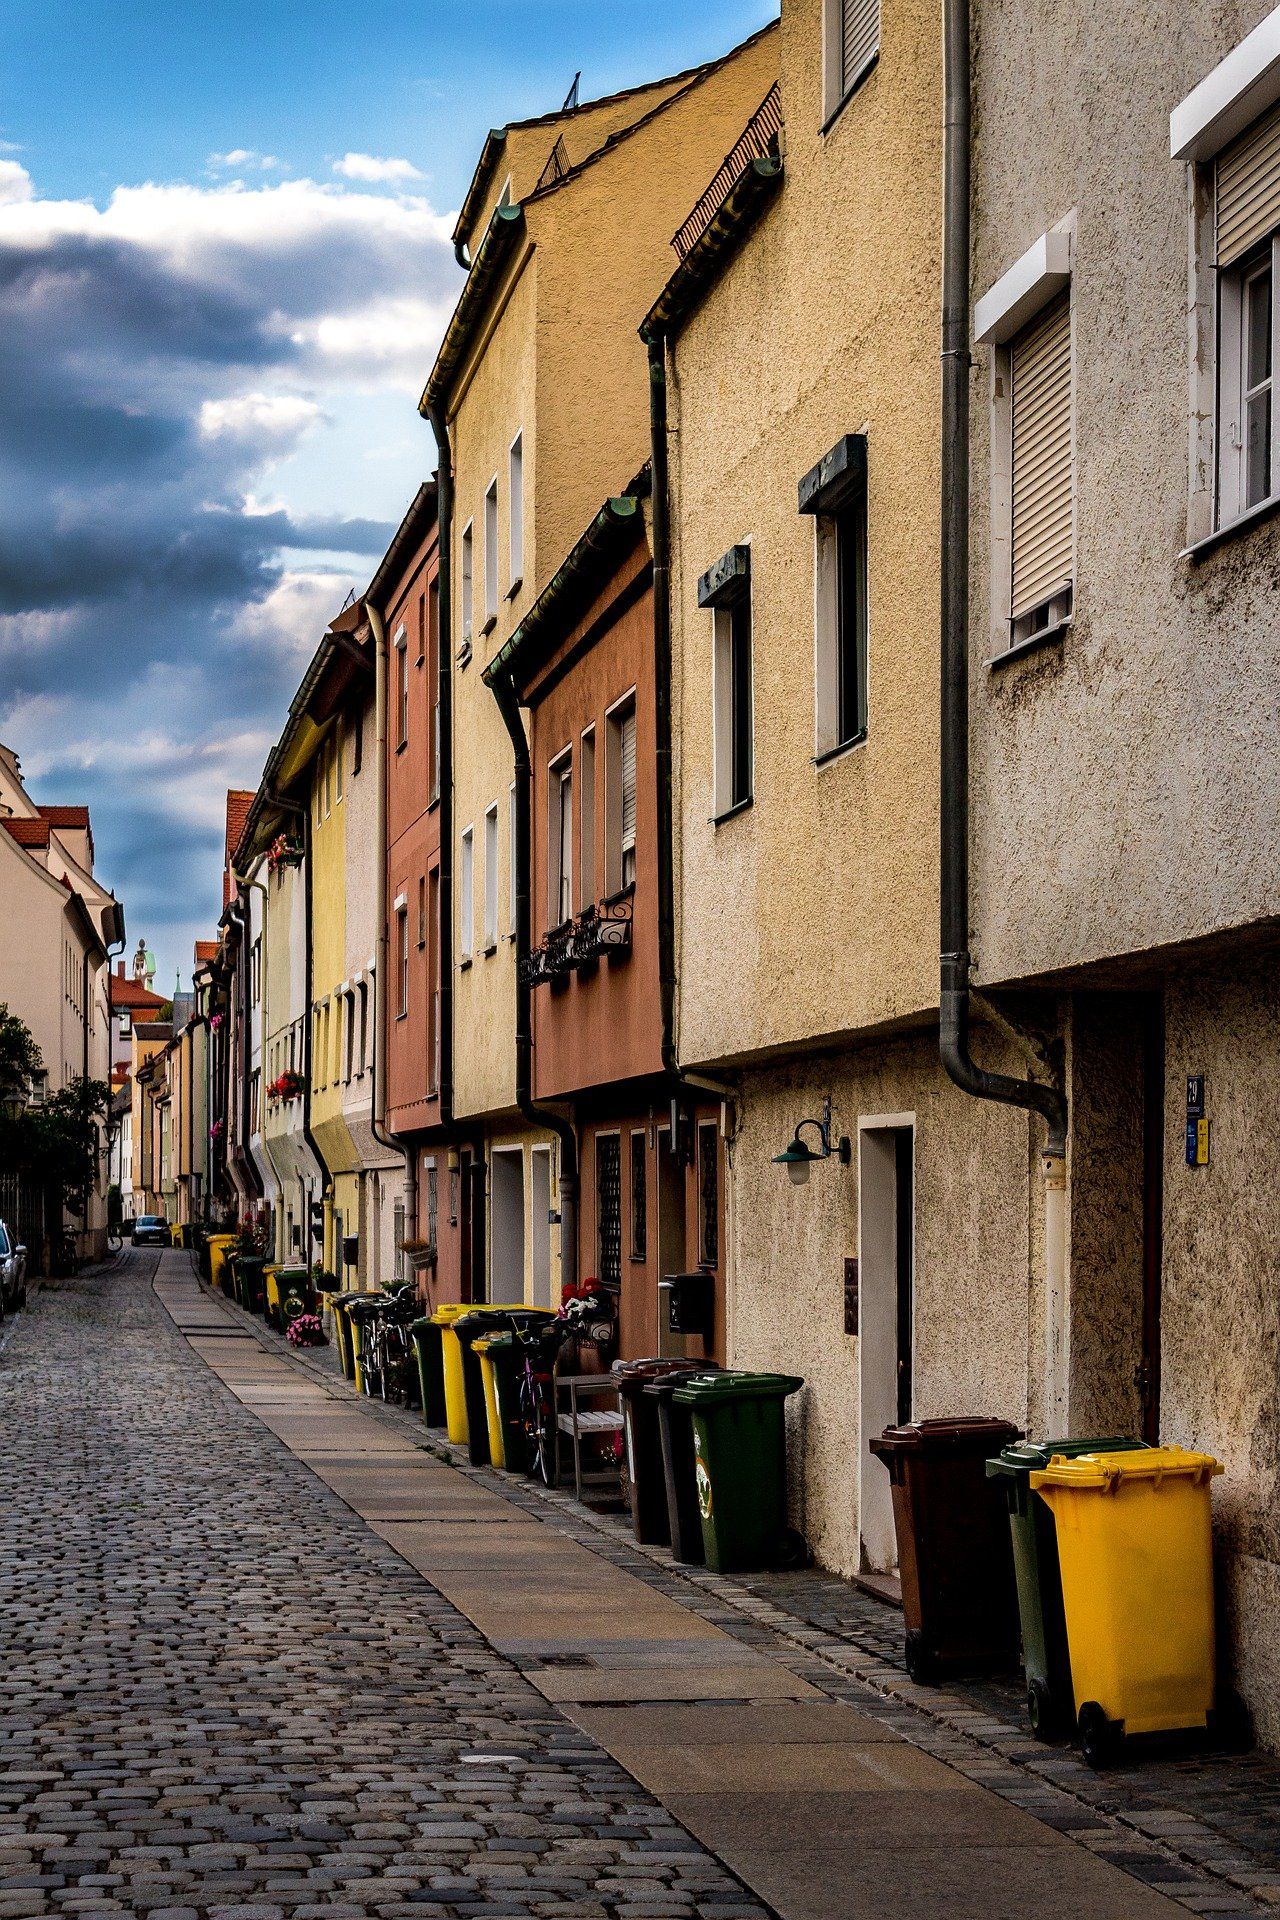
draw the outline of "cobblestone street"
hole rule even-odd
[[[323,1366],[300,1363],[233,1308],[198,1289],[187,1256],[128,1254],[112,1268],[46,1289],[0,1349],[0,1406],[7,1498],[0,1639],[8,1688],[0,1712],[0,1915],[131,1913],[163,1920],[270,1920],[433,1914],[503,1920],[754,1920],[1020,1920],[1156,1920],[1179,1912],[1256,1913],[1254,1902],[1051,1782],[841,1669],[830,1622],[807,1630],[767,1592],[665,1571],[573,1505],[433,1459],[412,1421],[355,1402]]]

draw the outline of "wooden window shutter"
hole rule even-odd
[[[880,38],[880,0],[841,0],[841,94],[847,93],[871,58],[878,51]]]
[[[1280,226],[1280,106],[1263,116],[1219,156],[1216,167],[1216,265],[1227,268]]]
[[[1016,619],[1071,585],[1073,574],[1073,448],[1070,295],[1062,294],[1013,341],[1011,356],[1012,463],[1012,575],[1011,616]]]
[[[625,851],[635,848],[636,836],[636,716],[633,708],[621,718],[620,728],[621,848]]]

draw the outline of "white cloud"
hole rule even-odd
[[[333,164],[333,171],[346,179],[374,183],[404,183],[423,179],[423,175],[408,159],[391,157],[383,158],[356,152],[349,152]]]
[[[349,575],[323,569],[286,569],[271,590],[261,599],[247,603],[239,610],[234,623],[235,637],[257,649],[266,648],[295,662],[299,668],[311,658],[327,626],[340,610],[353,582]]]
[[[0,158],[0,206],[9,206],[32,201],[34,192],[29,173],[18,161]]]
[[[224,153],[212,153],[208,156],[207,165],[212,171],[285,171],[285,163],[275,156],[243,148],[235,148]]]
[[[234,442],[264,456],[291,451],[304,434],[325,419],[322,408],[314,401],[297,395],[254,392],[225,398],[205,400],[201,405],[198,424],[202,439]]]

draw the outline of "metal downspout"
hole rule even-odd
[[[439,1117],[442,1128],[454,1126],[454,1018],[453,837],[452,608],[451,561],[453,505],[453,475],[449,429],[442,409],[432,404],[427,412],[438,450],[437,495],[438,593],[438,665],[440,728],[438,776],[439,784],[438,928],[440,1015]]]
[[[674,1044],[675,947],[670,572],[670,523],[666,352],[665,336],[659,333],[645,342],[648,350],[651,449],[651,539],[653,566],[653,612],[655,663],[655,728],[658,927],[661,1053],[664,1070],[673,1080],[679,1077]]]
[[[516,1005],[515,1009],[516,1099],[519,1110],[527,1121],[553,1129],[560,1144],[559,1192],[561,1221],[560,1238],[562,1287],[577,1282],[577,1218],[578,1178],[576,1133],[571,1122],[535,1102],[532,1096],[532,991],[523,968],[531,949],[531,759],[518,699],[509,673],[499,673],[490,685],[512,742],[516,805],[514,847],[516,911]]]
[[[1060,1087],[988,1071],[977,1064],[970,1054],[969,842],[969,355],[971,136],[970,18],[968,0],[944,0],[944,209],[942,277],[940,827],[940,1057],[949,1076],[965,1094],[1038,1113],[1047,1125],[1042,1157],[1045,1188],[1046,1410],[1050,1426],[1065,1417],[1066,1222],[1065,1161],[1068,1125],[1067,1103]]]
[[[417,1147],[389,1132],[385,1125],[386,1051],[385,1009],[388,957],[388,931],[386,905],[388,893],[387,720],[387,685],[388,669],[385,631],[380,610],[367,601],[365,609],[375,644],[375,756],[378,773],[377,838],[380,906],[374,986],[374,1042],[371,1129],[377,1142],[403,1154],[406,1234],[417,1235]],[[372,1279],[377,1286],[381,1276],[375,1271]]]

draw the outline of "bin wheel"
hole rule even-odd
[[[1116,1722],[1109,1720],[1098,1702],[1087,1702],[1079,1709],[1078,1726],[1082,1754],[1088,1765],[1096,1770],[1102,1770],[1115,1763],[1119,1756],[1122,1736]]]
[[[1060,1736],[1059,1716],[1055,1710],[1051,1692],[1045,1682],[1037,1678],[1030,1681],[1027,1693],[1027,1708],[1030,1727],[1035,1737],[1041,1741],[1052,1742]]]
[[[775,1570],[796,1570],[806,1568],[810,1563],[810,1556],[806,1541],[800,1531],[786,1526],[774,1537],[769,1556],[769,1564]]]
[[[1232,1689],[1219,1689],[1218,1703],[1208,1716],[1208,1733],[1214,1745],[1229,1753],[1242,1753],[1251,1750],[1254,1744],[1254,1728],[1250,1711],[1241,1696]]]
[[[914,1629],[907,1632],[905,1646],[905,1662],[909,1676],[916,1683],[922,1685],[938,1685],[938,1667],[935,1657],[926,1644],[922,1632]]]

